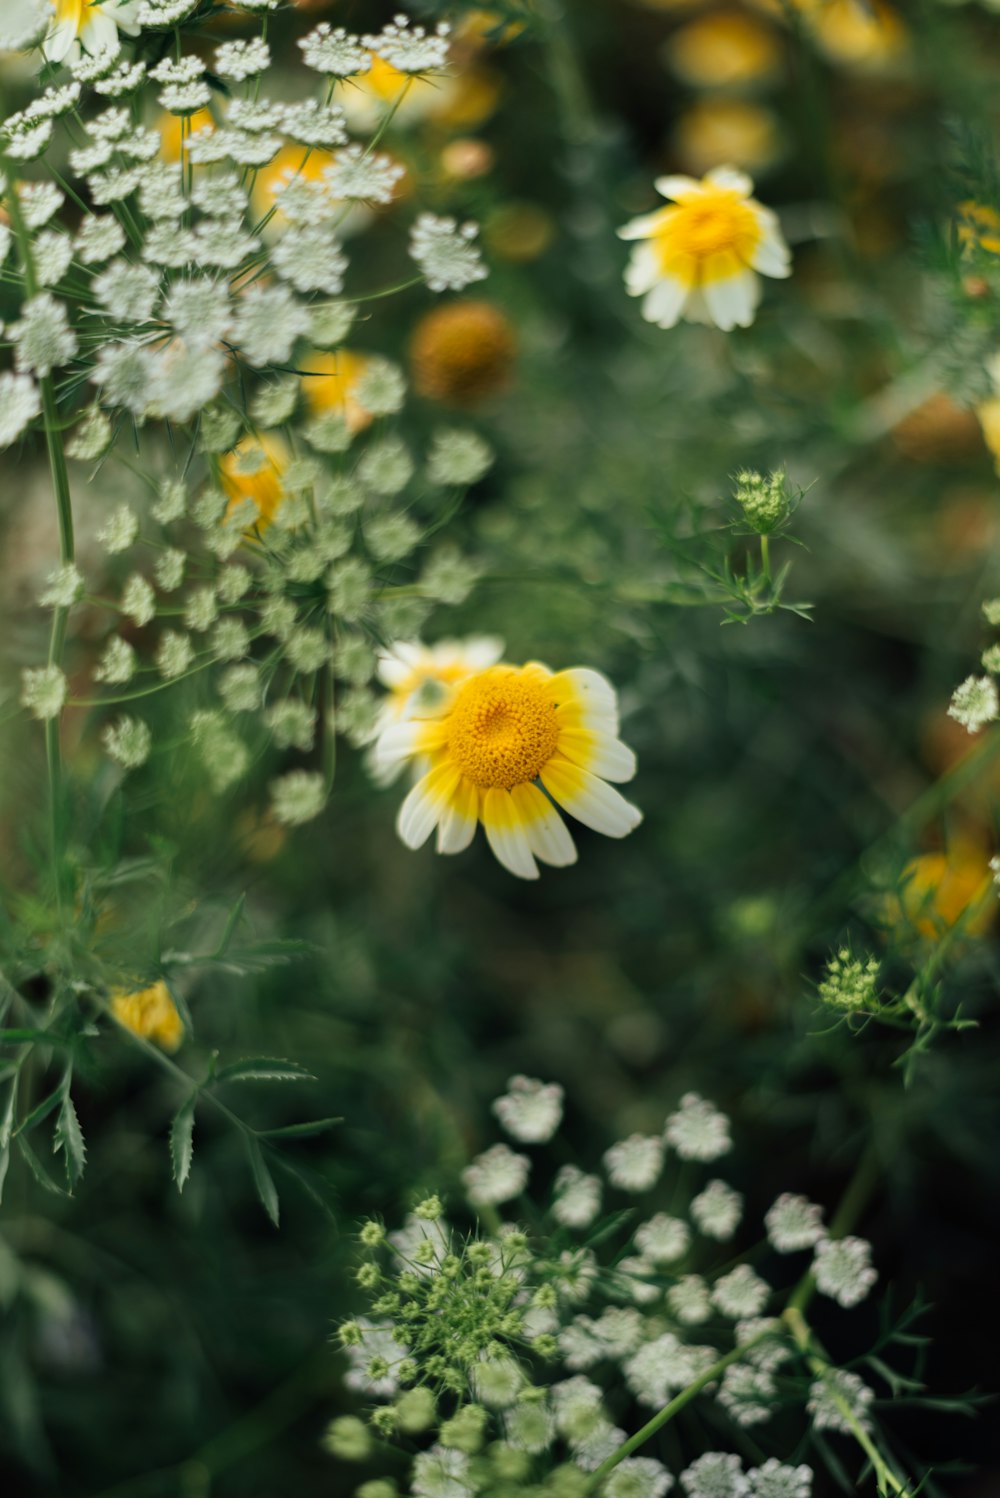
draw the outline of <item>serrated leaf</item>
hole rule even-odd
[[[63,1152],[67,1178],[71,1191],[82,1177],[86,1162],[86,1149],[84,1137],[70,1092],[66,1089],[55,1125],[53,1153]]]
[[[58,1085],[37,1104],[34,1109],[20,1121],[15,1130],[15,1135],[19,1138],[32,1130],[60,1105],[65,1093],[65,1083],[61,1080]]]
[[[189,1176],[193,1158],[193,1136],[197,1093],[193,1093],[178,1111],[171,1123],[169,1142],[173,1178],[180,1193]]]
[[[25,1136],[17,1134],[16,1139],[21,1154],[38,1184],[44,1189],[60,1197],[66,1197],[70,1194],[54,1180],[29,1144]]]
[[[279,1201],[277,1191],[265,1161],[258,1141],[255,1135],[248,1133],[245,1137],[250,1165],[258,1196],[275,1228],[279,1226]]]
[[[283,1082],[315,1081],[316,1077],[298,1063],[278,1058],[255,1057],[236,1061],[219,1070],[215,1075],[215,1081],[242,1081],[253,1080]]]

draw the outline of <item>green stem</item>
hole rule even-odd
[[[732,1364],[744,1358],[748,1351],[771,1333],[766,1329],[755,1337],[735,1348],[717,1361],[675,1397],[624,1443],[595,1470],[582,1492],[589,1493],[597,1491],[603,1481],[618,1464],[642,1446],[677,1414],[709,1384],[715,1381]]]
[[[583,1491],[588,1494],[596,1491],[603,1479],[623,1460],[643,1445],[676,1415],[707,1385],[711,1383],[731,1365],[743,1358],[752,1347],[772,1333],[766,1327],[758,1336],[737,1347],[721,1358],[674,1398],[637,1432],[612,1453],[593,1474]],[[847,1187],[831,1222],[830,1236],[835,1238],[844,1236],[862,1212],[878,1180],[878,1157],[873,1147],[869,1145]],[[806,1271],[793,1291],[783,1314],[795,1336],[795,1325],[804,1324],[803,1311],[817,1290],[812,1271]],[[912,1498],[906,1489],[897,1487],[896,1491]]]
[[[760,545],[761,563],[763,578],[766,585],[771,585],[770,539],[767,534],[761,534],[760,539]]]
[[[799,1350],[811,1372],[824,1383],[834,1404],[853,1436],[867,1456],[876,1478],[879,1493],[893,1492],[903,1498],[914,1498],[909,1485],[895,1474],[846,1398],[840,1391],[835,1380],[835,1370],[821,1353],[811,1329],[799,1309],[790,1304],[783,1313],[783,1317]]]

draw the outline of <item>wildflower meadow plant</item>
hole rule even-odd
[[[968,1421],[995,1376],[986,1336],[1000,1178],[995,1118],[1000,672],[1000,196],[990,7],[839,0],[807,6],[420,0],[410,15],[354,0],[0,0],[0,580],[5,606],[0,694],[0,1468],[17,1498],[265,1498],[282,1488],[369,1498],[833,1498],[971,1498],[995,1479],[990,1420]]]
[[[547,1193],[531,1189],[535,1160],[499,1142],[464,1168],[457,1226],[437,1194],[417,1200],[403,1227],[390,1231],[375,1217],[361,1225],[356,1282],[368,1308],[337,1327],[349,1388],[368,1402],[367,1419],[340,1415],[329,1427],[325,1447],[342,1462],[371,1464],[399,1449],[410,1468],[401,1490],[392,1479],[368,1477],[356,1493],[503,1494],[513,1491],[648,1498],[676,1489],[694,1498],[731,1494],[811,1495],[817,1467],[870,1469],[881,1493],[915,1494],[882,1423],[897,1393],[920,1394],[916,1383],[887,1365],[881,1354],[906,1347],[914,1313],[907,1313],[846,1367],[833,1364],[807,1318],[817,1294],[847,1311],[869,1298],[878,1279],[869,1243],[848,1233],[849,1199],[828,1230],[821,1207],[794,1193],[782,1193],[765,1215],[765,1236],[754,1246],[744,1228],[743,1196],[718,1176],[705,1182],[687,1173],[691,1162],[706,1176],[732,1149],[728,1118],[693,1092],[665,1120],[661,1134],[622,1140],[605,1151],[603,1180],[564,1166]],[[516,1146],[542,1149],[556,1137],[562,1117],[562,1088],[516,1075],[492,1108]],[[567,1214],[567,1194],[587,1178],[595,1184],[587,1205]],[[783,1263],[806,1254],[811,1261],[790,1284]],[[647,1167],[636,1170],[645,1143]]]
[[[475,562],[433,539],[441,518],[492,465],[491,449],[474,431],[441,424],[418,449],[404,430],[408,380],[395,360],[347,347],[361,312],[396,289],[372,282],[361,240],[375,208],[394,208],[405,166],[379,146],[412,85],[448,68],[449,26],[428,30],[399,15],[378,33],[353,36],[322,23],[301,37],[295,102],[269,98],[268,2],[241,8],[257,34],[198,49],[206,7],[197,3],[61,4],[6,20],[5,48],[40,45],[43,67],[35,97],[0,123],[0,167],[7,220],[0,243],[14,305],[6,326],[13,368],[0,376],[2,445],[45,435],[60,549],[37,600],[51,619],[46,657],[22,668],[20,704],[45,736],[50,808],[49,889],[71,930],[84,873],[71,856],[75,785],[63,758],[65,715],[83,710],[117,778],[148,773],[183,745],[212,797],[233,796],[262,761],[272,763],[267,815],[288,830],[320,817],[333,787],[337,735],[360,747],[376,736],[388,708],[370,688],[375,671],[418,630],[436,605],[462,602],[476,580]],[[184,1030],[170,960],[147,972],[111,972],[98,960],[83,980],[76,959],[51,958],[55,1010],[85,1002],[133,1035],[172,1051]],[[474,224],[421,208],[417,198],[398,255],[395,282],[437,293],[461,290],[486,276]],[[377,62],[398,81],[367,138],[354,140],[340,96]],[[71,1182],[84,1168],[69,1092],[71,1066],[59,1087]],[[78,662],[73,629],[85,615],[99,642],[88,666]],[[87,488],[88,563],[77,554],[80,486]],[[160,698],[174,700],[165,744],[149,714]],[[101,496],[128,489],[130,497],[109,505]]]

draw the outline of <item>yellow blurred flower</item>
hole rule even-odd
[[[781,153],[781,140],[778,122],[773,112],[759,105],[738,99],[706,98],[693,105],[679,118],[674,135],[674,144],[681,164],[692,173],[703,175],[714,168],[729,163],[751,171],[759,171],[771,165]]]
[[[341,349],[334,352],[314,352],[298,362],[303,375],[302,388],[313,415],[318,416],[340,411],[349,431],[355,433],[367,427],[374,418],[356,399],[356,390],[359,382],[368,369],[369,361],[365,355]]]
[[[442,93],[452,83],[451,79],[418,77],[402,72],[377,55],[370,54],[371,65],[369,71],[346,80],[343,90],[338,92],[338,99],[352,127],[357,130],[370,131],[382,120],[389,109],[394,109],[393,122],[400,125],[411,125],[424,119],[441,106]]]
[[[694,20],[677,31],[667,43],[666,52],[673,71],[684,81],[696,87],[736,87],[764,80],[774,75],[780,62],[781,52],[774,33],[758,20],[739,10],[724,10]]]
[[[1000,471],[1000,395],[995,395],[977,406],[976,411],[987,447],[994,457],[998,474]]]
[[[415,389],[421,394],[436,399],[471,405],[501,389],[508,379],[516,349],[513,327],[501,311],[486,301],[470,299],[458,299],[437,307],[425,315],[418,324],[411,343],[410,354]]]
[[[283,188],[292,180],[298,178],[306,182],[321,182],[326,169],[334,165],[334,156],[328,151],[287,143],[278,152],[272,161],[256,173],[251,194],[251,206],[258,221],[272,214],[268,222],[276,227],[282,227],[285,221],[280,206],[280,199]],[[371,210],[362,204],[352,202],[344,205],[343,217],[338,219],[338,233],[343,236],[355,232],[371,220]]]
[[[440,161],[442,169],[448,177],[462,181],[472,180],[487,174],[492,170],[495,159],[495,153],[490,145],[474,137],[462,137],[450,142],[442,149]]]
[[[160,136],[160,156],[166,161],[172,163],[180,160],[183,148],[183,141],[205,127],[215,127],[215,122],[211,112],[207,107],[196,111],[184,121],[180,117],[164,111],[159,118],[155,126]]]
[[[285,496],[283,475],[289,464],[289,454],[284,442],[271,435],[263,435],[258,439],[246,438],[222,458],[220,464],[220,478],[222,489],[230,501],[225,514],[230,515],[249,502],[257,514],[249,519],[248,529],[265,530],[272,522]]]
[[[875,68],[898,59],[908,48],[908,33],[898,13],[878,0],[825,0],[808,8],[809,19],[820,48],[834,61],[864,68]]]
[[[523,201],[512,201],[497,209],[489,215],[484,227],[484,238],[490,251],[495,257],[514,263],[528,263],[540,257],[550,246],[556,236],[556,225],[551,215],[539,205]]]
[[[992,873],[988,856],[980,844],[968,838],[956,838],[945,850],[920,855],[909,862],[903,872],[898,909],[890,912],[893,926],[907,926],[928,938],[939,939],[961,922],[963,934],[978,936],[986,932],[994,920],[996,909]]]
[[[897,449],[906,457],[915,462],[947,465],[972,458],[982,459],[982,447],[975,414],[967,408],[960,405],[946,392],[938,391],[929,396],[893,426],[891,435]]]
[[[960,216],[957,231],[959,242],[965,247],[977,247],[990,253],[1000,255],[1000,214],[993,208],[970,199],[959,205],[958,212]]]
[[[112,992],[110,1005],[112,1013],[119,1023],[136,1035],[151,1041],[167,1051],[176,1051],[184,1038],[184,1024],[164,980],[159,980],[147,988],[133,992],[118,990]]]

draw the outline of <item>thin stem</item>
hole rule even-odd
[[[583,1491],[588,1494],[595,1491],[606,1476],[623,1460],[643,1445],[676,1415],[708,1384],[712,1382],[731,1365],[743,1358],[752,1347],[772,1333],[766,1328],[756,1336],[726,1354],[677,1395],[636,1433],[617,1448],[593,1474]],[[878,1179],[878,1159],[873,1147],[869,1145],[846,1189],[831,1223],[830,1237],[844,1237],[862,1211]],[[783,1314],[795,1336],[793,1323],[805,1325],[802,1313],[817,1289],[812,1272],[807,1271],[795,1287]],[[897,1488],[897,1492],[911,1498],[907,1489]]]
[[[733,1349],[717,1361],[675,1397],[598,1467],[584,1488],[584,1493],[594,1492],[613,1469],[623,1460],[643,1445],[688,1404],[705,1387],[716,1380],[729,1366],[743,1358],[751,1348],[772,1333],[767,1328],[753,1338]]]
[[[819,1355],[820,1350],[810,1327],[798,1307],[789,1305],[783,1314],[794,1340],[811,1372],[821,1379],[850,1432],[866,1454],[874,1472],[880,1493],[891,1491],[903,1498],[914,1498],[909,1485],[895,1474],[860,1419],[838,1387],[834,1376],[835,1370],[825,1358]]]
[[[760,545],[761,563],[763,578],[766,585],[770,587],[771,581],[770,540],[768,534],[761,534],[760,539]]]

